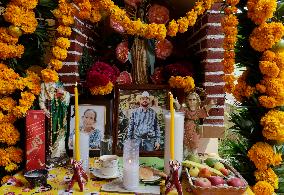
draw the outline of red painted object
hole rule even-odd
[[[77,161],[73,159],[71,159],[71,165],[72,163],[74,173],[70,182],[68,186],[67,191],[70,191],[73,186],[75,183],[76,181],[78,184],[81,192],[85,191],[84,190],[84,179],[87,183],[88,181],[88,177],[86,173],[85,172],[82,167],[82,163],[81,161]]]
[[[43,111],[41,110],[30,110],[27,112],[26,121],[26,171],[28,171],[38,169],[45,169],[45,160],[46,162],[45,153],[45,115]]]

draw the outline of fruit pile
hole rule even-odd
[[[199,159],[195,157],[193,159],[192,157],[187,160],[183,161],[183,166],[187,168],[188,168],[188,172],[193,183],[193,185],[201,187],[209,187],[213,186],[222,187],[226,187],[230,186],[235,187],[244,187],[246,186],[246,182],[242,179],[237,176],[237,175],[225,167],[223,163],[222,164],[219,160],[212,158],[208,158],[203,162],[205,163],[201,164],[201,160],[197,160]]]

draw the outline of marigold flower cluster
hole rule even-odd
[[[89,0],[75,0],[74,2],[78,5],[80,10],[79,15],[80,18],[83,19],[90,19],[92,10],[92,6]]]
[[[284,35],[284,27],[282,23],[276,22],[273,22],[269,23],[263,23],[259,26],[255,28],[249,38],[250,44],[254,50],[255,49],[257,51],[262,52],[268,49],[272,48],[272,46],[280,40]]]
[[[1,132],[0,139],[0,143],[3,143],[7,145],[15,145],[19,141],[20,137],[20,133],[13,125],[16,119],[25,116],[26,112],[29,110],[33,103],[36,95],[40,94],[40,78],[34,72],[27,71],[26,77],[20,77],[13,69],[9,68],[4,64],[0,64],[0,94],[2,97],[0,100],[0,126]],[[19,167],[16,165],[22,161],[22,150],[14,147],[10,147],[5,149],[0,148],[0,166],[4,166],[5,171],[10,172],[15,170]],[[17,101],[6,95],[13,94],[17,90],[21,90],[21,99],[18,100],[19,103],[17,105]]]
[[[0,166],[4,166],[5,167],[12,163],[21,163],[22,161],[23,153],[24,152],[20,149],[12,146],[5,149],[1,149],[0,147]]]
[[[0,59],[16,58],[20,58],[24,52],[24,46],[20,44],[17,44],[19,35],[20,37],[23,32],[29,34],[33,33],[36,29],[37,25],[37,21],[35,17],[35,14],[32,9],[34,9],[39,1],[35,0],[30,0],[32,1],[24,0],[11,0],[7,5],[3,16],[6,21],[11,23],[10,28],[6,28],[0,27]]]
[[[113,84],[110,80],[107,85],[103,86],[96,86],[89,88],[92,95],[106,95],[110,93],[111,93],[112,90],[114,85]]]
[[[264,94],[259,97],[258,99],[260,103],[263,107],[269,108],[273,108],[277,106],[280,106],[284,104],[284,79],[278,78],[267,78],[265,77],[260,83],[257,87],[261,89]]]
[[[247,4],[248,12],[248,18],[249,18],[256,24],[261,24],[265,22],[269,19],[273,17],[274,12],[276,11],[277,5],[277,1],[273,0],[248,0]]]
[[[280,164],[282,160],[281,155],[282,154],[276,154],[273,149],[272,146],[267,143],[263,142],[257,142],[249,149],[248,154],[247,154],[249,158],[255,165],[258,170],[264,170],[268,169],[270,165],[271,165],[275,166]]]
[[[274,193],[274,189],[272,185],[265,181],[258,181],[253,187],[253,191],[255,195],[272,195]]]
[[[184,77],[178,76],[173,76],[168,80],[170,81],[168,81],[171,88],[183,88],[185,92],[189,92],[193,90],[195,88],[194,79],[192,77],[188,76]]]
[[[126,12],[113,3],[115,2],[108,0],[94,0],[90,2],[89,0],[76,0],[75,3],[77,3],[80,9],[80,13],[82,18],[88,19],[92,22],[98,22],[102,17],[100,12],[105,11],[109,13],[111,18],[123,28],[128,34],[141,36],[150,39],[155,38],[160,40],[165,38],[167,35],[172,36],[176,36],[177,32],[183,33],[187,31],[189,26],[193,26],[196,22],[197,17],[205,12],[205,10],[210,9],[215,1],[213,0],[201,0],[196,2],[193,9],[186,13],[186,16],[180,18],[176,21],[172,20],[167,27],[163,24],[154,24],[156,23],[148,24],[143,23],[139,20],[133,21],[127,16]]]
[[[275,109],[271,110],[263,117],[262,118],[260,123],[263,127],[262,133],[265,138],[269,140],[284,141],[284,112],[279,110],[273,110]]]
[[[224,75],[225,87],[225,91],[231,94],[234,89],[234,85],[235,77],[232,75],[234,71],[235,59],[235,54],[234,50],[237,39],[238,29],[237,31],[238,20],[236,16],[235,17],[236,10],[237,12],[236,5],[240,2],[238,1],[227,0],[226,2],[226,6],[227,10],[230,9],[230,11],[226,11],[225,13],[226,15],[223,19],[221,23],[225,36],[223,44],[224,52],[224,58],[223,62],[224,68],[225,77]]]
[[[34,32],[35,31],[38,24],[36,18],[35,19],[35,14],[32,9],[37,5],[37,1],[33,1],[31,2],[35,4],[30,4],[31,9],[28,9],[25,5],[27,4],[22,1],[12,1],[6,6],[5,12],[3,16],[6,21],[11,23],[15,26],[20,28],[23,32],[29,34]],[[15,4],[14,2],[15,2],[17,3]]]
[[[255,171],[254,176],[255,174],[256,181],[265,181],[267,182],[275,188],[273,189],[278,189],[278,181],[279,181],[278,177],[275,173],[271,168],[266,169],[268,170],[259,170]]]

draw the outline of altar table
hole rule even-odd
[[[0,195],[30,195],[34,194],[49,195],[68,195],[72,194],[77,195],[115,195],[120,193],[101,192],[100,187],[110,181],[106,180],[100,180],[91,176],[90,175],[89,181],[85,187],[84,192],[80,192],[77,183],[74,184],[73,190],[69,192],[64,192],[72,176],[72,169],[64,167],[56,167],[58,168],[53,168],[49,170],[48,184],[50,183],[51,189],[47,188],[38,187],[34,189],[28,189],[28,183],[23,176],[22,171],[13,176],[25,184],[23,187],[17,187],[8,183],[3,185],[0,189]],[[188,188],[183,184],[184,195],[190,194],[187,190]],[[249,188],[244,195],[254,195]],[[90,161],[90,166],[93,167],[94,165],[94,161],[93,157]],[[159,161],[157,166],[162,165]],[[171,195],[178,194],[173,192]],[[154,161],[157,162],[157,157]],[[150,164],[151,166],[151,161]],[[149,163],[144,163],[147,164]]]

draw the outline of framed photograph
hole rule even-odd
[[[117,85],[115,89],[115,102],[114,125],[114,141],[113,145],[114,151],[117,155],[121,155],[123,151],[123,145],[125,140],[129,138],[136,139],[140,147],[140,156],[162,156],[164,151],[164,142],[165,128],[164,115],[168,107],[168,97],[169,87],[166,85]]]
[[[90,156],[99,156],[101,147],[101,140],[106,137],[109,137],[112,133],[111,128],[112,130],[111,124],[112,114],[112,100],[100,98],[91,97],[87,98],[83,97],[79,97],[79,116],[80,120],[79,125],[80,130],[88,133],[90,137],[89,142]],[[74,96],[71,100],[70,112],[69,129],[68,143],[69,153],[70,156],[73,156],[73,139],[75,127],[75,117]]]

